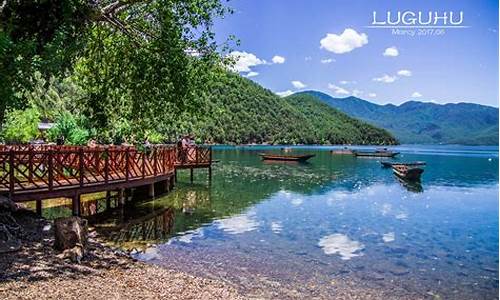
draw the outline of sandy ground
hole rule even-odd
[[[91,234],[88,251],[80,264],[75,264],[57,257],[57,252],[52,248],[53,242],[53,235],[51,223],[41,219],[37,219],[31,214],[22,214],[15,217],[24,229],[22,240],[23,246],[20,251],[0,254],[0,299],[244,299],[238,293],[235,287],[228,283],[194,276],[181,272],[142,263],[134,260],[122,252],[102,246],[95,233]]]

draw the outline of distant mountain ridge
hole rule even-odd
[[[313,96],[327,104],[353,117],[361,119],[376,126],[384,128],[396,136],[401,143],[431,143],[481,145],[498,145],[498,108],[472,103],[459,103],[439,104],[427,102],[409,101],[399,105],[388,104],[384,105],[376,104],[353,96],[345,98],[335,98],[325,93],[317,91],[303,91],[295,94],[301,95],[305,94]]]

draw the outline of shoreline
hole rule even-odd
[[[139,299],[158,299],[162,298],[175,299],[244,299],[233,285],[225,282],[195,276],[182,272],[156,266],[135,260],[124,251],[114,250],[104,245],[95,231],[89,230],[89,238],[86,253],[80,264],[75,264],[58,257],[58,252],[53,249],[53,222],[36,217],[32,212],[21,210],[13,214],[16,220],[24,229],[21,237],[22,245],[21,250],[0,254],[0,299]]]

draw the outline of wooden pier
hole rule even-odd
[[[191,182],[193,178],[193,168],[208,168],[210,178],[211,174],[212,151],[210,147],[202,147],[194,146],[184,150],[168,145],[157,145],[151,146],[141,151],[132,146],[98,146],[94,147],[80,146],[30,145],[0,145],[0,195],[6,195],[15,202],[36,201],[36,211],[41,214],[42,200],[46,199],[63,197],[72,199],[73,215],[80,215],[80,195],[89,193],[106,192],[108,198],[111,191],[118,191],[119,204],[124,204],[126,190],[143,186],[149,186],[148,190],[149,196],[154,196],[156,183],[164,185],[164,190],[169,191],[175,185],[176,169],[191,169]]]

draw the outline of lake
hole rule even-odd
[[[165,196],[134,202],[92,222],[114,243],[132,250],[137,259],[211,278],[222,278],[234,284],[249,295],[279,298],[302,298],[306,297],[333,298],[354,291],[361,297],[459,299],[498,299],[498,147],[434,146],[411,146],[394,147],[402,153],[396,161],[427,161],[421,185],[410,185],[398,180],[389,169],[380,167],[380,159],[358,158],[346,155],[333,155],[328,151],[334,147],[293,147],[293,153],[313,153],[317,155],[307,163],[299,164],[261,162],[258,152],[280,152],[280,147],[264,146],[230,147],[216,146],[213,157],[220,161],[215,165],[212,182],[208,184],[206,170],[195,170],[195,183],[189,183],[188,171],[179,171],[179,181],[173,192]]]

